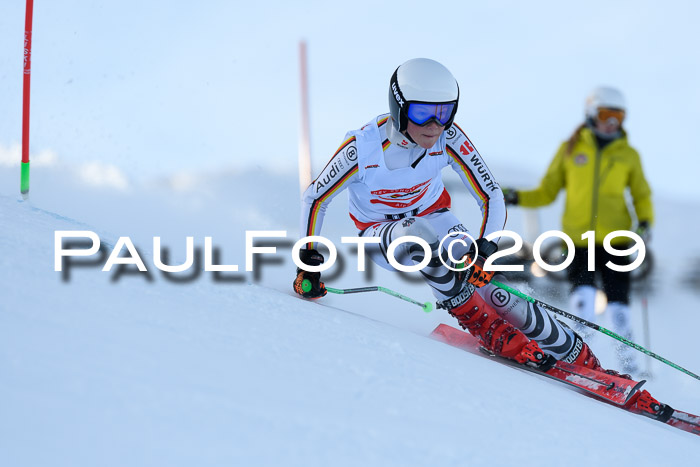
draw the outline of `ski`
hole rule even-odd
[[[513,360],[497,356],[483,347],[478,339],[468,333],[445,324],[439,324],[429,337],[447,344],[467,351],[474,354],[487,357],[509,366],[560,381],[579,392],[632,413],[643,415],[692,434],[700,435],[700,416],[674,409],[662,403],[656,416],[642,410],[637,405],[637,401],[645,396],[649,396],[648,391],[639,391],[646,381],[634,381],[576,365],[560,361],[556,362],[555,366],[546,372],[530,366],[520,364]]]
[[[621,406],[625,405],[643,385],[645,381],[638,382],[600,372],[576,365],[569,364],[558,360],[554,367],[545,373],[536,368],[520,364],[513,360],[499,357],[483,348],[479,340],[468,333],[441,323],[431,334],[432,338],[472,353],[484,356],[484,354],[503,364],[551,378],[573,387],[589,395],[603,399],[613,404]]]
[[[670,417],[665,421],[661,420],[663,423],[693,434],[700,435],[700,416],[674,409],[671,409]],[[636,414],[647,415],[646,413],[633,407],[628,409],[631,412]]]

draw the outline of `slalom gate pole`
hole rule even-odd
[[[491,284],[503,289],[527,301],[542,307],[555,313],[598,331],[611,337],[641,352],[666,364],[696,379],[700,380],[699,376],[672,362],[642,347],[607,329],[589,321],[538,300],[528,296],[521,292],[498,281],[492,280]]]
[[[302,39],[299,43],[300,94],[301,94],[301,123],[299,143],[298,158],[299,184],[301,194],[305,191],[312,181],[311,170],[310,129],[309,116],[309,102],[307,52],[306,42]]]
[[[380,286],[369,286],[371,287],[366,287],[343,289],[337,289],[326,286],[326,290],[331,293],[338,294],[349,294],[379,291],[416,305],[421,307],[425,313],[432,312],[433,306],[431,302],[420,302],[397,292]],[[302,290],[307,291],[311,290],[311,283],[307,280],[302,281]]]
[[[26,7],[25,28],[24,39],[24,57],[23,100],[22,131],[22,149],[20,190],[23,198],[27,200],[29,191],[29,142],[30,88],[31,66],[32,21],[33,13],[33,0],[26,0]]]

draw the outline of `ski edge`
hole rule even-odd
[[[690,434],[700,435],[700,416],[671,408],[671,414],[667,420],[660,420],[630,406],[636,394],[640,393],[640,388],[645,384],[646,380],[637,381],[627,380],[631,383],[635,383],[626,397],[624,402],[618,402],[601,394],[561,378],[541,371],[535,368],[520,364],[514,361],[497,356],[482,347],[477,339],[466,332],[445,324],[440,324],[432,332],[429,337],[435,340],[483,357],[489,358],[511,367],[544,376],[563,383],[568,387],[579,391],[583,394],[631,413],[639,414],[686,432]],[[576,365],[567,364],[562,366],[571,366],[576,367]],[[566,371],[563,367],[559,371]],[[557,364],[562,363],[558,360]]]
[[[482,347],[481,343],[469,333],[445,324],[439,324],[429,336],[434,339],[463,350],[495,360],[504,365],[539,375],[555,380],[590,396],[617,406],[624,406],[637,392],[645,382],[637,382],[560,361],[548,372],[544,372],[539,369],[518,363],[513,360],[497,356]]]

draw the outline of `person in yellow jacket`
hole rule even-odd
[[[633,226],[631,214],[628,210],[625,193],[628,189],[633,201],[637,222],[637,233],[646,241],[649,237],[649,229],[653,220],[653,210],[650,187],[645,177],[638,152],[629,144],[626,131],[622,127],[627,107],[622,95],[616,88],[600,87],[595,89],[586,101],[585,122],[577,128],[571,137],[560,146],[538,188],[530,190],[503,189],[506,204],[528,207],[544,206],[554,201],[562,188],[566,190],[565,208],[562,221],[562,230],[573,240],[575,247],[573,263],[567,268],[569,280],[572,284],[571,307],[579,316],[594,322],[595,284],[595,272],[600,270],[604,292],[608,299],[607,311],[611,316],[615,332],[628,339],[632,338],[629,304],[630,277],[628,272],[617,272],[604,265],[609,261],[620,265],[621,259],[606,252],[603,247],[603,240],[608,233],[618,230],[631,230]],[[635,373],[639,369],[628,347],[622,345],[618,349],[625,373]],[[581,237],[587,231],[595,231],[595,270],[588,272],[588,240]],[[611,244],[622,250],[630,242],[629,238],[621,236],[614,239]]]

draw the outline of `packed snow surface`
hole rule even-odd
[[[16,191],[19,178],[16,170],[2,169],[0,177],[0,451],[6,466],[237,465],[241,466],[572,465],[684,465],[700,451],[700,438],[585,397],[555,382],[499,364],[430,339],[428,335],[439,323],[456,324],[444,311],[423,312],[420,308],[384,294],[331,295],[314,302],[297,298],[290,289],[294,274],[289,247],[296,240],[299,203],[295,176],[262,172],[202,175],[183,184],[167,180],[122,191],[88,186],[55,169],[34,172],[30,199],[23,202]],[[657,199],[658,224],[653,241],[657,267],[650,285],[636,289],[633,303],[636,340],[643,345],[642,298],[648,298],[651,350],[693,371],[699,372],[697,293],[683,282],[696,252],[671,228],[687,206]],[[78,258],[62,272],[54,271],[55,231],[94,231],[108,256],[120,237],[130,237],[149,272],[142,273],[134,265],[103,273],[106,257]],[[687,412],[700,413],[700,382],[655,360],[647,389],[659,399]],[[201,262],[181,274],[164,274],[153,265],[153,238],[157,235],[170,253],[166,264],[184,263],[186,238],[191,235],[200,254],[209,235],[217,249],[217,264],[239,264],[239,272],[206,273]],[[344,271],[327,281],[333,288],[381,284],[422,301],[432,300],[427,287],[375,267],[369,280],[355,270],[354,256],[346,251]],[[278,247],[277,254],[261,254],[256,272],[245,272],[245,231],[285,230],[287,237],[267,240]],[[323,234],[340,245],[340,235],[356,235],[341,196],[330,208]],[[566,285],[546,278],[517,284],[538,298],[566,308]],[[591,344],[605,366],[617,365],[612,340],[600,334]],[[479,222],[477,206],[455,195],[455,212],[473,229]],[[542,211],[542,227],[558,228],[558,208]],[[523,231],[524,213],[513,209],[507,228]]]

